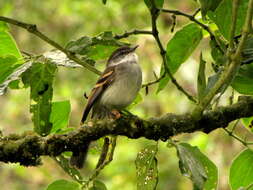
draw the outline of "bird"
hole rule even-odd
[[[135,51],[138,47],[137,45],[133,47],[128,46],[124,46],[120,47],[113,52],[108,59],[106,66],[104,71],[97,81],[88,98],[87,103],[84,109],[81,121],[81,125],[85,122],[92,108],[91,119],[96,120],[116,117],[120,116],[119,111],[125,108],[133,102],[138,93],[141,88],[142,84],[142,71],[140,66],[138,63],[138,57]],[[85,161],[89,146],[91,142],[87,142],[83,148],[82,146],[79,152],[74,152],[70,160],[70,164],[75,167],[79,169],[83,167]]]

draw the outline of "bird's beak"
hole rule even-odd
[[[134,46],[132,49],[131,47],[132,50],[130,51],[134,51],[140,46],[138,45]]]

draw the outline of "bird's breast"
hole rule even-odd
[[[141,87],[142,79],[142,73],[140,68],[138,64],[134,62],[130,62],[128,63],[123,63],[117,66],[116,70],[117,68],[115,79],[113,83],[109,86],[108,87],[102,95],[100,99],[100,104],[104,105],[110,109],[122,109],[126,107],[132,103]]]

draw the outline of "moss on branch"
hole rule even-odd
[[[88,141],[94,141],[106,135],[119,135],[134,139],[142,137],[153,140],[162,140],[164,141],[173,136],[183,133],[192,133],[196,131],[201,131],[208,133],[218,128],[225,128],[232,121],[240,118],[253,116],[253,97],[245,96],[241,96],[237,103],[229,106],[221,107],[211,111],[207,111],[202,115],[201,119],[197,121],[189,114],[178,115],[169,113],[161,117],[151,118],[148,120],[144,120],[132,115],[124,116],[116,121],[108,120],[101,120],[88,125],[85,125],[74,131],[67,134],[58,135],[54,135],[46,137],[40,137],[34,134],[29,133],[25,133],[21,135],[11,135],[1,138],[0,143],[0,161],[7,163],[19,163],[25,166],[35,166],[41,164],[40,156],[56,156],[65,151],[78,151]]]

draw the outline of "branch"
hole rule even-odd
[[[123,34],[119,35],[115,35],[114,37],[115,39],[119,39],[126,38],[132,35],[136,35],[143,34],[152,35],[152,31],[144,30],[134,30],[132,31],[127,31]]]
[[[160,77],[155,80],[142,85],[142,88],[145,88],[157,83],[161,81],[166,75],[166,73],[163,73]]]
[[[186,95],[187,98],[193,102],[197,102],[194,98],[194,97],[187,93],[181,85],[180,87],[180,85],[174,77],[169,68],[167,64],[166,51],[163,46],[159,37],[159,33],[157,28],[157,24],[156,21],[159,15],[159,11],[161,11],[155,7],[155,5],[154,1],[151,1],[152,5],[152,9],[150,11],[151,15],[152,29],[152,34],[155,39],[160,50],[160,54],[161,54],[163,60],[163,64],[165,69],[165,71],[169,76],[171,78],[172,82],[177,88],[180,91],[185,95]]]
[[[180,16],[183,16],[196,23],[197,24],[209,33],[211,40],[214,40],[216,42],[217,46],[217,48],[221,51],[219,52],[225,53],[225,51],[223,50],[221,45],[220,44],[219,40],[217,40],[214,34],[210,28],[206,25],[202,23],[196,19],[195,18],[197,12],[198,14],[198,10],[192,15],[187,14],[177,10],[161,9],[160,9],[162,12],[169,13]]]
[[[195,118],[196,119],[198,119],[202,113],[209,104],[213,98],[221,88],[225,85],[227,85],[224,87],[228,87],[240,66],[241,62],[241,53],[242,51],[248,35],[250,33],[253,10],[253,0],[250,0],[248,4],[247,14],[246,17],[242,32],[242,36],[241,41],[240,41],[235,53],[231,55],[230,60],[230,62],[226,67],[218,80],[213,87],[207,94],[200,103],[193,111],[192,114]]]
[[[196,131],[201,131],[208,133],[218,128],[225,128],[230,122],[240,118],[253,116],[253,97],[245,96],[239,97],[238,103],[224,107],[219,107],[212,111],[208,111],[203,114],[199,120],[195,120],[190,114],[179,115],[168,113],[162,117],[152,118],[148,120],[144,120],[135,116],[124,116],[116,121],[106,120],[97,121],[76,130],[67,134],[58,135],[54,135],[46,137],[41,137],[29,133],[21,135],[11,135],[1,138],[0,143],[0,161],[7,163],[19,163],[25,166],[34,166],[40,164],[40,156],[57,156],[66,151],[70,151],[74,152],[79,150],[87,141],[94,141],[104,136],[111,135],[119,135],[134,139],[144,137],[148,139],[157,141],[161,140],[165,141],[169,138],[182,133],[192,133]]]
[[[234,49],[234,38],[236,27],[237,16],[239,3],[239,0],[235,0],[233,1],[232,16],[232,22],[230,30],[230,36],[229,45],[230,51],[233,51]]]
[[[41,39],[57,49],[66,54],[66,55],[69,59],[74,61],[80,65],[81,65],[92,72],[99,75],[102,73],[94,67],[87,63],[81,60],[77,57],[74,54],[63,47],[56,42],[52,40],[45,35],[36,28],[38,27],[34,24],[30,24],[18,21],[17,20],[1,16],[0,17],[0,21],[6,22],[7,23],[12,24],[25,29],[29,32],[35,35]]]

